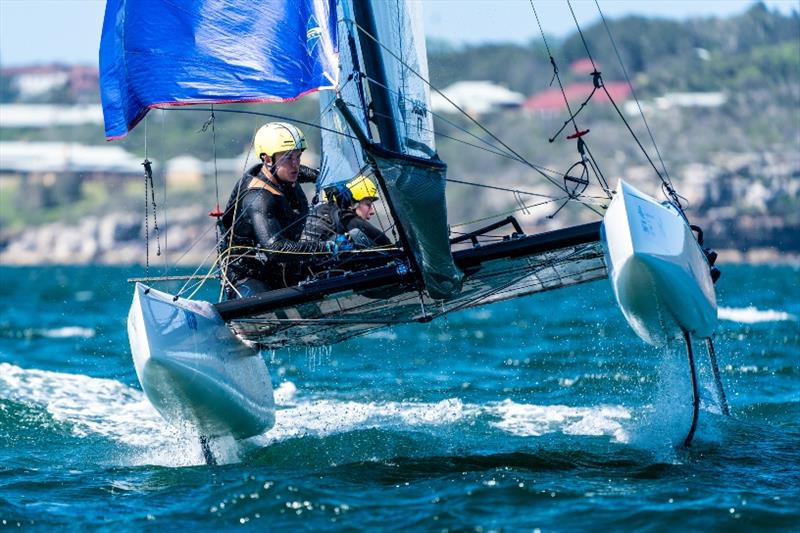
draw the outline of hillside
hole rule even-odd
[[[676,187],[687,199],[690,215],[706,226],[717,247],[741,248],[774,247],[800,251],[800,31],[800,14],[783,15],[758,4],[742,15],[725,19],[698,19],[682,22],[634,17],[608,21],[613,41],[602,23],[583,29],[590,51],[606,83],[625,82],[627,72],[648,122],[637,115],[623,115],[655,161],[657,157],[647,129],[652,133],[664,164]],[[554,74],[543,41],[537,40],[526,46],[503,44],[457,47],[440,42],[429,42],[429,68],[432,86],[441,89],[461,80],[488,80],[529,97],[549,89]],[[237,157],[247,151],[254,128],[271,117],[218,112],[214,138],[210,128],[202,129],[210,113],[183,109],[152,115],[148,123],[148,157],[162,161],[185,153],[203,160]],[[5,246],[21,238],[21,230],[48,221],[78,221],[91,214],[100,226],[110,213],[141,211],[141,180],[128,187],[79,191],[40,209],[25,203],[32,190],[4,186],[0,206]],[[476,138],[488,139],[476,124],[458,114],[440,113],[436,120],[438,152],[449,165],[448,177],[534,191],[543,190],[542,180],[530,168],[465,143],[487,146]],[[479,123],[532,163],[564,173],[578,158],[574,141],[547,141],[568,118],[567,113],[522,112],[514,108],[480,115]],[[585,139],[612,186],[620,176],[656,191],[657,178],[614,108],[593,99],[577,118],[578,126],[592,130]],[[103,134],[96,126],[36,128],[5,128],[0,131],[0,141],[67,141],[88,144],[104,144]],[[170,205],[184,210],[180,219],[188,236],[203,233],[194,226],[208,224],[205,213],[215,188],[212,176],[206,176],[205,191],[171,193]],[[589,57],[580,38],[576,33],[563,40],[548,39],[563,85],[592,81],[586,71],[573,71],[570,66]],[[317,100],[313,95],[293,104],[219,107],[287,117],[315,124],[318,120]],[[451,221],[473,217],[478,194],[474,188],[448,187]],[[715,107],[679,106],[660,108],[667,96],[686,93],[719,94],[725,102]],[[143,158],[145,151],[144,126],[116,144]],[[554,224],[545,217],[555,209],[548,206],[522,221],[533,230]],[[515,208],[514,199],[481,196],[477,202],[498,211]],[[584,220],[587,210],[568,209],[558,215],[560,224]],[[0,78],[0,102],[18,100],[12,84]],[[70,96],[61,90],[39,100],[70,103]],[[304,127],[312,147],[319,146],[318,132],[312,127]],[[236,172],[219,176],[224,197]],[[625,67],[624,73],[617,58],[617,50]]]

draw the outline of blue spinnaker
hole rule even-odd
[[[314,90],[335,88],[338,80],[338,65],[335,0],[107,0],[100,50],[100,78],[106,137],[110,139],[125,136],[153,106],[213,103],[280,101],[292,100]]]

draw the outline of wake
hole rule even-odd
[[[797,317],[787,312],[769,309],[762,310],[752,306],[741,308],[733,308],[719,307],[718,312],[718,319],[723,320],[747,324],[767,322],[788,321],[797,321]]]
[[[435,435],[470,432],[479,437],[502,436],[536,439],[547,436],[558,435],[601,438],[612,444],[647,444],[641,428],[644,415],[621,405],[576,406],[521,403],[508,399],[483,404],[467,403],[455,397],[436,402],[396,401],[365,402],[336,399],[299,398],[294,384],[286,381],[274,390],[277,409],[274,429],[245,441],[247,448],[258,448],[302,437],[322,438],[370,429],[401,432],[414,431]],[[126,465],[157,465],[175,467],[205,464],[198,440],[188,429],[169,426],[148,402],[142,391],[114,380],[35,369],[26,369],[7,363],[0,363],[0,399],[22,403],[45,410],[56,420],[64,423],[76,437],[101,436],[130,449],[116,455]],[[220,463],[239,462],[240,447],[232,438],[216,438],[212,448]],[[668,425],[674,434],[683,416],[675,416],[675,424],[669,421],[669,413],[661,410],[666,404],[685,412],[685,407],[677,406],[674,398],[662,398],[655,424]],[[644,406],[644,413],[653,411],[652,406]]]

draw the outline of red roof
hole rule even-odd
[[[595,67],[592,63],[591,59],[587,58],[583,58],[575,61],[569,67],[571,72],[577,74],[590,74],[594,71]],[[597,67],[599,71],[599,63]]]
[[[560,88],[554,87],[533,95],[522,104],[523,109],[531,111],[559,111],[566,108]],[[569,84],[563,89],[570,104],[580,104],[588,97],[593,88],[592,83],[587,82]],[[626,100],[630,95],[631,91],[629,85],[624,82],[605,82],[605,87],[615,102],[620,103]],[[609,100],[604,90],[598,89],[592,98],[591,103],[610,104]]]

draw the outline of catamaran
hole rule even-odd
[[[660,203],[621,180],[612,191],[587,145],[587,130],[579,130],[573,111],[564,125],[575,128],[566,138],[577,143],[579,159],[557,172],[531,163],[468,114],[464,115],[483,133],[473,139],[489,151],[527,166],[558,192],[545,201],[559,210],[572,204],[591,211],[595,221],[531,235],[508,213],[476,222],[457,235],[446,208],[447,167],[437,154],[428,73],[420,3],[410,0],[371,2],[367,0],[196,0],[180,5],[160,0],[108,0],[100,53],[102,95],[108,140],[124,136],[153,108],[238,102],[290,101],[313,91],[319,94],[322,159],[316,182],[317,191],[360,174],[374,177],[381,189],[397,245],[347,261],[363,250],[343,251],[337,268],[307,279],[297,285],[252,296],[211,302],[161,291],[137,281],[127,325],[136,372],[148,399],[169,423],[192,428],[201,438],[208,462],[214,462],[206,440],[226,434],[242,440],[269,430],[276,420],[271,379],[260,349],[332,344],[396,324],[426,322],[455,311],[607,278],[626,319],[643,340],[654,345],[685,339],[694,396],[692,425],[683,444],[689,446],[696,428],[699,404],[691,337],[707,340],[721,402],[725,402],[711,341],[717,322],[714,255],[702,247],[702,236],[690,226],[671,183],[653,166],[667,198]],[[226,288],[230,233],[219,232],[219,256],[205,278],[216,278]],[[528,212],[524,191],[507,189],[521,205],[513,211]],[[600,71],[592,72],[595,91],[605,90]],[[497,184],[486,182],[471,185],[501,189]]]

